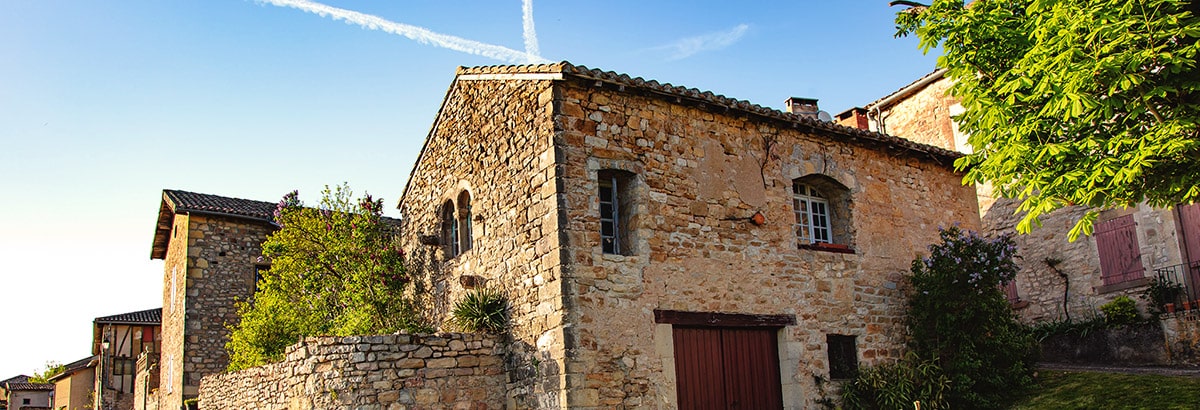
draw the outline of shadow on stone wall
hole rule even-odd
[[[538,350],[535,346],[519,341],[513,342],[510,334],[504,338],[507,343],[507,348],[505,354],[505,369],[509,376],[508,395],[515,408],[535,408],[540,409],[561,408],[560,396],[561,386],[560,380],[562,372],[558,362],[552,358],[548,352]]]
[[[1041,360],[1046,362],[1106,365],[1171,365],[1171,356],[1165,347],[1165,338],[1163,326],[1156,321],[1148,323],[1137,324],[1097,330],[1085,333],[1074,333],[1049,336],[1041,342]]]

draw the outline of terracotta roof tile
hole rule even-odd
[[[119,314],[95,318],[94,322],[98,324],[102,323],[111,324],[160,324],[162,308],[155,308],[146,310]]]
[[[29,381],[30,376],[24,375],[19,375],[0,381],[0,385],[11,383],[25,383]]]
[[[640,77],[631,77],[626,74],[574,65],[566,61],[551,64],[483,66],[475,67],[460,67],[456,70],[458,75],[479,74],[523,74],[532,73],[549,74],[558,73],[575,77],[612,83],[642,89],[661,94],[704,102],[791,123],[829,132],[838,136],[877,142],[890,149],[898,149],[922,153],[944,160],[948,163],[961,156],[959,153],[893,136],[846,126],[785,112],[706,91],[674,85],[669,83],[661,84],[655,80],[646,80]],[[940,70],[924,77],[942,74]]]
[[[6,383],[7,390],[12,391],[54,391],[54,384],[43,383],[15,382]]]
[[[267,221],[271,221],[277,204],[268,202],[234,198],[176,190],[163,190],[164,200],[168,201],[175,213],[186,213],[195,212],[199,213],[220,214],[245,217]]]

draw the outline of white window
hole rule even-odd
[[[796,233],[800,244],[804,245],[818,243],[831,243],[831,236],[829,206],[827,199],[818,191],[810,186],[798,183],[793,183],[793,202],[796,219]]]

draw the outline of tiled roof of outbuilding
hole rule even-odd
[[[273,213],[276,208],[277,204],[268,202],[234,198],[176,190],[163,190],[164,200],[169,202],[173,212],[178,213],[188,213],[192,212],[236,216],[268,221],[272,220]]]
[[[273,223],[273,214],[278,204],[262,201],[233,198],[178,190],[164,189],[158,217],[151,255],[152,259],[165,259],[174,214],[190,214],[217,215],[243,219],[256,222],[269,224]]]
[[[62,371],[48,379],[49,381],[54,382],[70,376],[75,373],[81,370],[94,366],[98,357],[97,355],[93,355],[68,364],[64,365]]]
[[[32,383],[25,381],[27,382],[10,382],[5,384],[7,390],[11,392],[12,391],[54,391],[54,384],[46,383]]]
[[[94,323],[115,324],[143,324],[148,325],[161,323],[161,308],[156,308],[145,310],[95,318]]]
[[[27,382],[30,376],[24,375],[19,375],[0,381],[0,386],[8,383],[22,383]]]

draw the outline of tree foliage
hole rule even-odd
[[[305,336],[389,333],[401,330],[418,331],[427,330],[416,305],[412,278],[404,268],[404,254],[396,241],[396,229],[382,215],[382,199],[374,199],[369,194],[355,202],[351,189],[343,185],[331,190],[326,186],[319,208],[304,207],[294,190],[279,201],[274,220],[281,227],[263,242],[263,256],[271,260],[271,268],[265,272],[252,299],[238,303],[240,322],[231,328],[232,334],[226,346],[230,356],[230,371],[263,364],[280,358],[285,348]]]
[[[943,52],[937,63],[955,83],[949,92],[960,99],[966,111],[956,118],[961,130],[969,134],[974,153],[955,162],[968,182],[990,182],[1002,196],[1023,199],[1019,210],[1027,212],[1017,229],[1025,233],[1037,225],[1039,216],[1065,205],[1086,205],[1095,209],[1133,206],[1141,201],[1164,207],[1200,200],[1200,74],[1197,64],[1200,34],[1200,0],[977,0],[965,7],[962,0],[936,0],[929,7],[913,7],[897,14],[898,35],[916,34],[923,52],[940,46]],[[1072,239],[1090,232],[1096,216],[1095,210],[1085,215],[1070,233]]]
[[[29,378],[29,382],[42,384],[49,383],[49,379],[63,372],[66,368],[64,365],[55,361],[47,361],[43,370],[34,374],[34,375]]]
[[[1032,384],[1033,363],[1036,357],[1035,342],[1029,330],[1018,322],[1001,287],[1003,283],[1013,280],[1018,269],[1013,259],[1017,247],[1008,236],[991,240],[951,227],[940,232],[941,243],[930,246],[930,256],[913,261],[912,282],[914,290],[908,301],[906,320],[910,335],[909,347],[918,357],[935,360],[950,380],[950,391],[946,396],[951,408],[1001,408],[1018,392]]]

